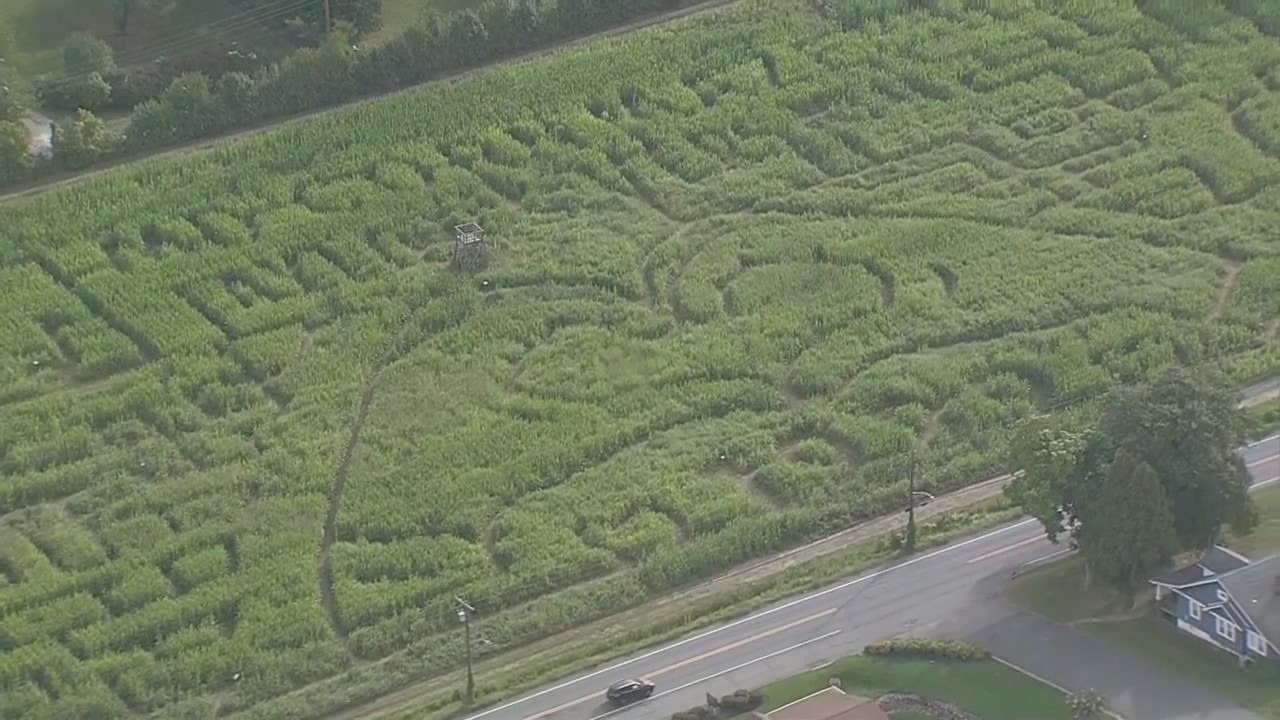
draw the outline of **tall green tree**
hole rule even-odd
[[[353,31],[354,38],[358,38],[376,30],[381,26],[383,0],[329,0],[330,23],[336,30],[341,24]],[[300,8],[297,18],[315,38],[322,38],[327,30],[324,25],[325,17],[325,0],[316,0]],[[254,0],[258,5],[270,5],[272,0]]]
[[[1252,528],[1258,517],[1248,494],[1248,472],[1235,450],[1243,442],[1247,430],[1233,390],[1224,377],[1211,371],[1174,368],[1150,383],[1117,391],[1107,404],[1095,437],[1098,456],[1112,457],[1121,446],[1131,446],[1155,471],[1170,498],[1180,549],[1203,550],[1215,541],[1224,523],[1242,532]]]
[[[0,23],[0,62],[12,57],[13,51],[13,39],[12,30],[7,23]]]
[[[96,161],[109,147],[111,140],[104,122],[87,110],[80,110],[74,120],[57,126],[52,139],[54,156],[58,162],[69,168],[78,169],[84,168]]]
[[[143,15],[151,17],[166,15],[172,11],[176,3],[169,0],[110,0],[116,34],[126,35],[132,22]]]
[[[1080,512],[1089,518],[1080,525],[1079,546],[1093,576],[1126,597],[1131,604],[1139,586],[1176,552],[1178,544],[1168,498],[1156,472],[1128,448],[1121,448],[1108,468],[1086,475],[1093,490],[1080,498]]]
[[[1066,420],[1036,418],[1020,426],[1011,445],[1011,460],[1023,473],[1005,490],[1008,497],[1044,524],[1047,536],[1056,542],[1065,528],[1078,527],[1080,549],[1087,559],[1086,567],[1120,591],[1159,560],[1179,551],[1204,550],[1214,542],[1224,524],[1245,532],[1257,523],[1257,513],[1248,494],[1248,474],[1235,449],[1243,438],[1243,423],[1229,384],[1220,375],[1201,369],[1173,369],[1144,385],[1116,390],[1107,397],[1097,420],[1077,432]],[[1169,513],[1172,541],[1160,530],[1165,512]]]
[[[1025,512],[1041,521],[1048,538],[1056,543],[1062,533],[1075,527],[1077,494],[1080,484],[1083,458],[1089,431],[1075,427],[1070,416],[1036,416],[1025,421],[1015,430],[1010,447],[1011,465],[1021,469],[1005,490],[1006,495],[1023,508]]]
[[[27,176],[32,166],[32,157],[30,149],[30,143],[31,139],[25,127],[18,122],[0,120],[0,182],[11,182],[19,180]]]
[[[114,50],[105,42],[95,37],[79,32],[72,35],[62,47],[63,71],[69,75],[85,75],[96,73],[105,76],[111,73],[116,67]]]
[[[27,98],[20,79],[16,73],[0,64],[0,121],[15,121],[21,118],[27,106]]]

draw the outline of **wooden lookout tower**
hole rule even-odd
[[[454,262],[459,268],[470,269],[481,267],[486,263],[488,252],[485,230],[476,222],[469,222],[455,227],[455,245]]]

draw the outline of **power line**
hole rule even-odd
[[[284,18],[314,0],[276,0],[276,4],[283,5],[253,14],[245,14],[183,32],[178,32],[151,46],[115,56],[116,64],[123,68],[135,67],[162,58],[168,54],[182,50],[197,42],[247,30],[255,27],[266,21]],[[69,79],[79,76],[85,76],[90,73],[77,70],[68,70],[63,73],[61,78],[55,73],[53,80]]]
[[[233,17],[178,32],[151,46],[115,56],[116,64],[123,69],[145,65],[188,48],[195,43],[209,41],[258,27],[266,22],[287,19],[302,8],[313,5],[316,0],[275,0],[267,5],[258,8],[259,12],[238,14]],[[91,72],[70,69],[44,76],[41,82],[45,85],[55,87],[90,76]]]

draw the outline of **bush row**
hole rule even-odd
[[[864,649],[864,654],[871,656],[882,657],[898,656],[903,657],[918,657],[941,660],[974,661],[987,659],[991,656],[988,651],[978,645],[962,640],[913,637],[892,638],[868,645]]]
[[[715,717],[729,717],[759,708],[765,701],[765,696],[759,692],[740,689],[731,694],[725,695],[716,700],[708,695],[708,703],[679,712],[675,713],[671,716],[671,720],[704,720]]]
[[[125,153],[139,153],[431,80],[445,74],[616,25],[647,14],[673,9],[685,0],[560,0],[548,8],[535,0],[491,0],[477,9],[438,17],[385,44],[366,48],[352,45],[349,37],[339,32],[318,47],[300,49],[281,61],[251,72],[229,71],[214,80],[200,71],[180,74],[159,94],[136,105],[122,138],[110,138],[99,120],[83,113],[68,132],[79,134],[61,142],[55,134],[52,159],[30,157],[22,126],[0,117],[0,185],[32,180],[51,171],[86,168],[91,163]],[[95,106],[105,106],[110,87],[95,73],[107,91]],[[87,107],[82,98],[75,100],[80,107]]]

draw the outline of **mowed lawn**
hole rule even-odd
[[[1193,682],[1267,718],[1280,718],[1280,673],[1273,668],[1238,668],[1233,657],[1215,650],[1203,642],[1177,632],[1172,626],[1153,617],[1147,616],[1134,620],[1084,624],[1080,629],[1108,643],[1141,657],[1154,666]]]
[[[763,710],[770,711],[826,688],[831,678],[840,678],[842,691],[872,699],[888,693],[906,693],[949,703],[984,720],[1046,720],[1071,717],[1061,691],[1037,681],[993,660],[967,662],[874,658],[857,654],[828,666],[774,683],[760,690],[767,697]],[[897,720],[910,720],[918,715],[902,713],[890,716]]]
[[[1236,666],[1234,659],[1197,640],[1177,633],[1167,624],[1148,614],[1134,619],[1106,622],[1080,623],[1079,629],[1138,656],[1169,673],[1189,679],[1266,717],[1280,718],[1280,673],[1253,668],[1242,670]],[[1125,611],[1124,603],[1113,593],[1097,586],[1084,588],[1084,564],[1077,555],[1024,575],[1011,584],[1007,592],[1015,603],[1061,622],[1070,622],[1119,614]],[[1280,551],[1280,486],[1258,491],[1254,496],[1259,509],[1260,523],[1252,533],[1242,536],[1228,535],[1227,545],[1251,558],[1263,558]],[[1142,597],[1139,603],[1149,602],[1150,597]]]
[[[1086,588],[1084,562],[1078,555],[1072,555],[1062,561],[1047,565],[1022,575],[1008,587],[1007,594],[1015,603],[1060,622],[1071,622],[1087,618],[1112,615],[1124,611],[1123,602],[1113,593],[1097,586]]]
[[[1241,536],[1229,534],[1227,540],[1228,546],[1252,559],[1259,559],[1280,552],[1280,483],[1254,493],[1254,498],[1260,517],[1259,524],[1251,533]]]

